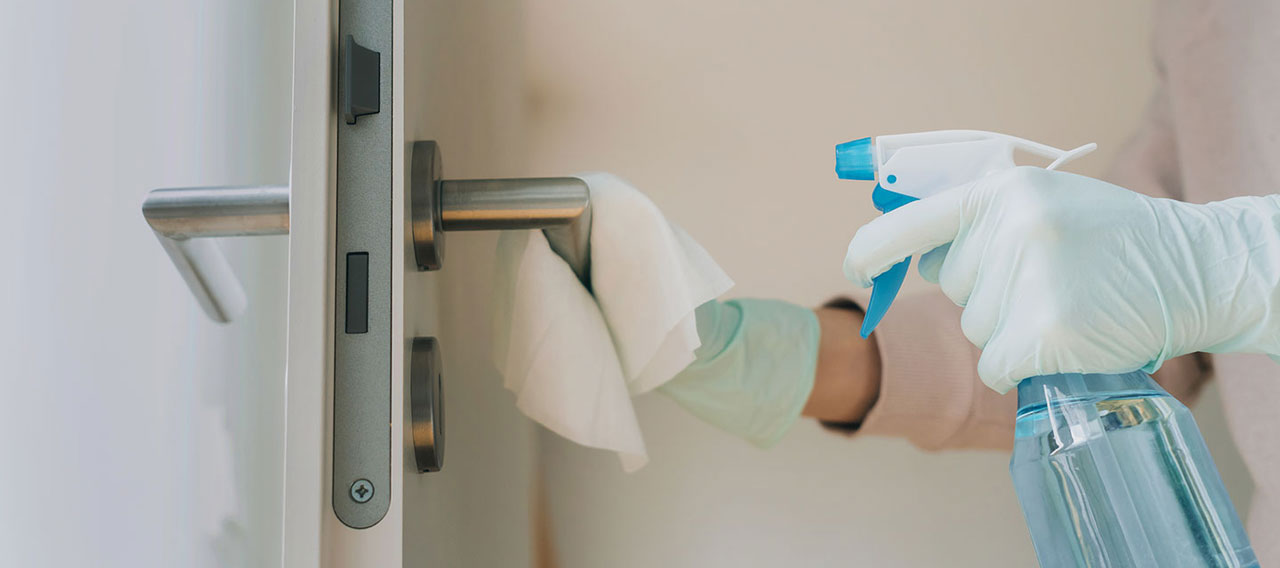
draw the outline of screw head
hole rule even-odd
[[[358,503],[364,503],[369,501],[372,497],[374,493],[374,487],[372,483],[366,479],[359,479],[352,483],[349,492],[351,498]]]

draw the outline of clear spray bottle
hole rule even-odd
[[[1060,374],[1025,378],[1017,387],[1018,407],[1010,472],[1041,567],[1251,567],[1259,564],[1201,435],[1188,409],[1141,371],[1119,374]],[[878,180],[871,198],[878,210],[885,212],[1015,165],[1016,149],[1051,161],[1045,168],[1054,169],[1095,149],[1093,144],[1062,150],[1015,137],[983,131],[953,130],[864,138],[836,146],[837,174],[841,179]],[[908,258],[875,278],[861,334],[869,337],[897,295],[910,262]]]

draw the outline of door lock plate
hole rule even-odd
[[[333,385],[331,505],[339,521],[359,530],[377,524],[391,506],[392,422],[392,372],[392,309],[402,309],[393,305],[393,199],[392,156],[393,128],[392,98],[393,0],[344,0],[339,3],[339,37],[346,38],[339,55],[343,72],[339,74],[338,109],[344,120],[337,124],[335,231]]]

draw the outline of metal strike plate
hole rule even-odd
[[[375,525],[386,515],[391,503],[392,452],[391,443],[391,392],[400,382],[392,378],[392,309],[403,309],[392,304],[393,287],[392,230],[393,193],[392,174],[393,106],[392,102],[393,0],[344,0],[339,3],[339,37],[350,38],[340,55],[348,72],[338,74],[338,113],[349,115],[337,125],[334,278],[333,445],[331,501],[336,517],[348,527],[362,529]],[[367,98],[376,91],[377,101]]]

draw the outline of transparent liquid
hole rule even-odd
[[[1019,387],[1019,406],[1010,471],[1042,567],[1239,567],[1258,566],[1252,548],[1189,410],[1141,372],[1121,375],[1057,375],[1027,379]]]

